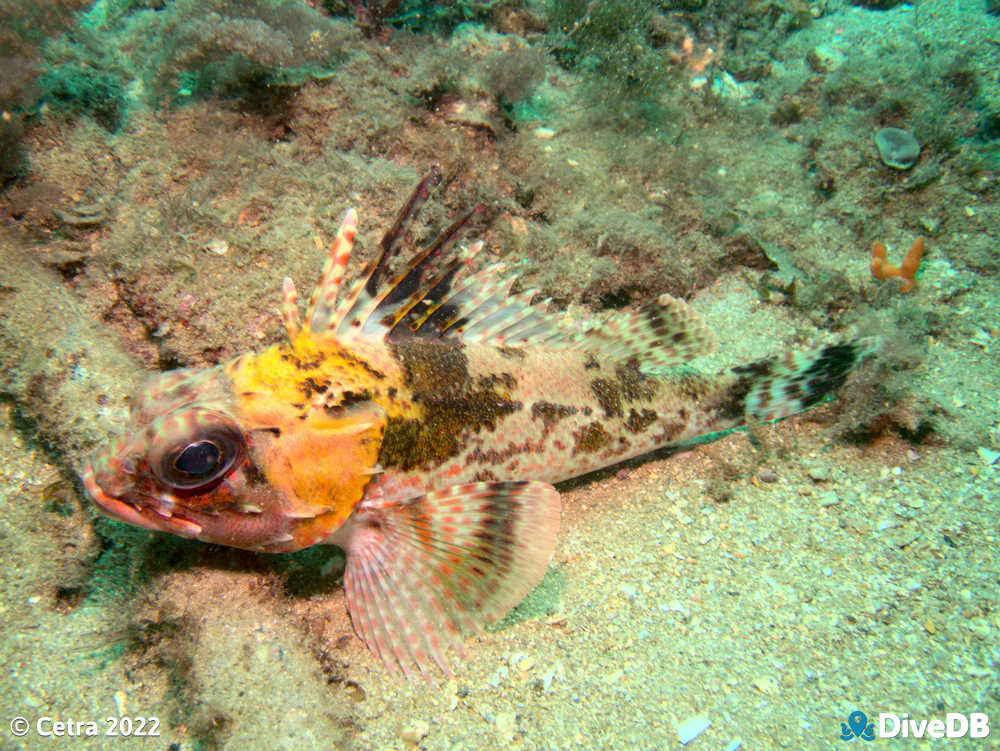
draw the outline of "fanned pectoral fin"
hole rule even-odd
[[[538,482],[497,482],[459,485],[401,501],[365,505],[352,520],[345,544],[348,556],[345,584],[347,603],[356,632],[392,671],[398,666],[412,679],[414,665],[426,677],[435,664],[446,673],[451,674],[446,652],[450,646],[463,655],[460,634],[477,631],[485,621],[498,619],[522,599],[541,580],[551,556],[559,521],[559,495],[551,485]]]

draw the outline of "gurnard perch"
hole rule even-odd
[[[289,340],[211,368],[177,370],[156,376],[134,397],[128,430],[88,464],[82,479],[92,500],[110,516],[141,527],[255,551],[286,552],[321,543],[341,546],[347,555],[344,583],[347,604],[356,633],[390,670],[428,675],[435,665],[449,674],[448,647],[463,655],[460,636],[502,616],[539,582],[550,560],[560,517],[556,483],[663,447],[753,421],[774,420],[804,409],[840,385],[858,360],[876,347],[868,340],[832,345],[807,354],[788,354],[708,377],[678,366],[713,347],[713,334],[682,301],[665,296],[584,332],[529,302],[533,293],[509,294],[514,279],[499,277],[499,263],[461,278],[482,243],[460,251],[456,241],[475,210],[464,216],[393,274],[406,227],[441,176],[436,167],[424,178],[381,241],[379,252],[347,294],[338,295],[357,227],[356,212],[347,211],[301,325],[294,284],[285,279],[282,313]]]

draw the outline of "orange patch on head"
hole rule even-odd
[[[268,484],[275,490],[282,506],[280,513],[293,520],[294,549],[332,534],[360,502],[378,459],[386,418],[383,409],[373,401],[364,401],[332,411],[326,409],[322,398],[307,398],[301,386],[306,378],[317,380],[327,378],[327,370],[302,365],[303,358],[312,356],[320,364],[328,364],[322,358],[307,351],[289,352],[276,347],[247,360],[231,370],[239,420],[255,438],[251,450],[254,463],[264,474]]]
[[[293,511],[334,510],[332,522],[339,526],[360,500],[370,477],[370,469],[376,465],[385,420],[376,404],[367,403],[345,410],[344,414],[335,418],[326,415],[321,407],[310,409],[304,420],[297,416],[285,423],[279,436],[272,439],[262,458],[262,466],[272,485],[285,486],[299,507]]]

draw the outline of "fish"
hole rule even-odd
[[[667,295],[585,325],[552,311],[532,290],[512,294],[515,279],[499,263],[472,270],[482,242],[460,245],[461,236],[483,207],[464,213],[427,246],[404,253],[409,225],[443,175],[435,166],[421,180],[353,284],[343,284],[358,227],[357,211],[347,210],[302,319],[296,286],[285,277],[280,310],[286,337],[278,343],[209,368],[175,370],[155,375],[133,397],[127,427],[85,466],[81,479],[88,496],[106,515],[141,528],[253,551],[281,554],[324,543],[345,551],[344,597],[355,633],[391,672],[411,678],[452,673],[453,654],[465,659],[464,638],[503,616],[540,582],[553,555],[560,521],[560,495],[553,485],[659,449],[745,425],[776,420],[806,409],[837,389],[861,360],[879,348],[876,339],[859,339],[758,361],[713,375],[700,374],[689,362],[717,346],[713,332],[684,301]]]

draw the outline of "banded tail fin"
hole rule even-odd
[[[863,358],[880,350],[880,339],[872,337],[830,345],[812,351],[788,353],[732,369],[739,378],[730,389],[731,396],[742,404],[746,419],[764,422],[784,418],[810,407],[841,386],[849,374]]]
[[[448,675],[452,674],[445,652],[450,647],[464,657],[460,635],[480,629],[483,620],[498,620],[541,580],[552,554],[559,521],[559,496],[552,486],[539,482],[494,482],[459,485],[401,501],[367,502],[353,518],[345,545],[348,557],[344,580],[347,604],[356,633],[393,673],[399,667],[408,678],[414,678],[414,667],[427,679],[435,665]]]

